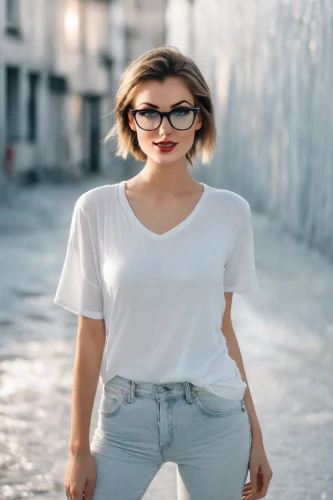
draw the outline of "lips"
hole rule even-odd
[[[177,144],[178,143],[176,143],[172,141],[162,141],[158,143],[154,143],[159,150],[159,151],[163,153],[167,153],[173,151]]]
[[[156,145],[163,147],[170,147],[176,145],[177,143],[170,141],[162,141],[158,143],[153,143]]]

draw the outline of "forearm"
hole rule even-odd
[[[78,330],[77,341],[77,347],[73,375],[72,408],[71,428],[69,444],[70,451],[74,453],[88,451],[90,447],[89,436],[92,412],[97,386],[105,340],[100,332],[91,330],[93,322],[103,320],[90,320],[86,317],[83,322],[84,326],[81,325]],[[102,328],[99,322],[99,330]]]
[[[236,363],[241,375],[242,380],[246,382],[247,386],[244,395],[244,402],[246,406],[248,413],[251,427],[252,439],[256,441],[262,441],[262,435],[260,425],[257,417],[248,383],[241,354],[238,342],[232,326],[228,326],[227,331],[222,331],[226,339],[228,350],[230,356]]]

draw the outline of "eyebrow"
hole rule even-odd
[[[192,104],[185,100],[183,100],[171,105],[171,108],[173,108],[180,105],[181,104],[185,102],[191,106],[192,108]],[[155,109],[159,109],[159,107],[155,105],[150,103],[144,102],[145,103],[141,103],[137,106],[143,105],[142,104],[150,106],[150,107]]]

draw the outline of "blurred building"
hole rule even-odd
[[[43,172],[57,172],[64,170],[75,172],[86,171],[98,171],[107,161],[107,153],[101,154],[99,142],[106,133],[108,126],[100,117],[110,114],[112,57],[110,40],[111,20],[111,1],[102,0],[16,0],[1,0],[0,19],[0,155],[2,172],[12,172],[14,176],[39,174]]]
[[[167,6],[167,0],[123,0],[125,12],[126,26],[126,57],[127,61],[131,61],[150,49],[164,45],[166,34],[165,14]]]
[[[166,36],[166,19],[165,15],[167,7],[167,0],[113,0],[111,3],[111,44],[113,56],[113,88],[116,91],[121,75],[129,62],[138,57],[150,49],[164,45]]]
[[[44,175],[67,173],[74,175],[109,168],[113,158],[110,145],[101,146],[100,142],[106,135],[113,122],[112,110],[114,97],[120,76],[129,61],[149,49],[164,44],[165,34],[165,1],[140,0],[0,0],[0,185],[10,178],[38,178]]]

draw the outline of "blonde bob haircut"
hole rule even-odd
[[[196,131],[193,145],[186,155],[187,159],[193,167],[192,161],[198,153],[202,153],[202,162],[207,164],[211,161],[216,145],[216,130],[214,118],[214,112],[210,90],[201,72],[195,63],[189,58],[181,53],[176,47],[168,46],[163,46],[149,51],[130,63],[122,75],[115,99],[115,106],[114,113],[116,118],[115,123],[103,141],[104,143],[113,136],[117,139],[117,146],[116,155],[126,159],[129,151],[137,160],[146,161],[147,155],[140,149],[136,133],[129,127],[128,112],[133,100],[143,84],[149,80],[162,81],[171,76],[181,78],[194,97],[194,106],[199,108],[202,120],[202,127]]]

